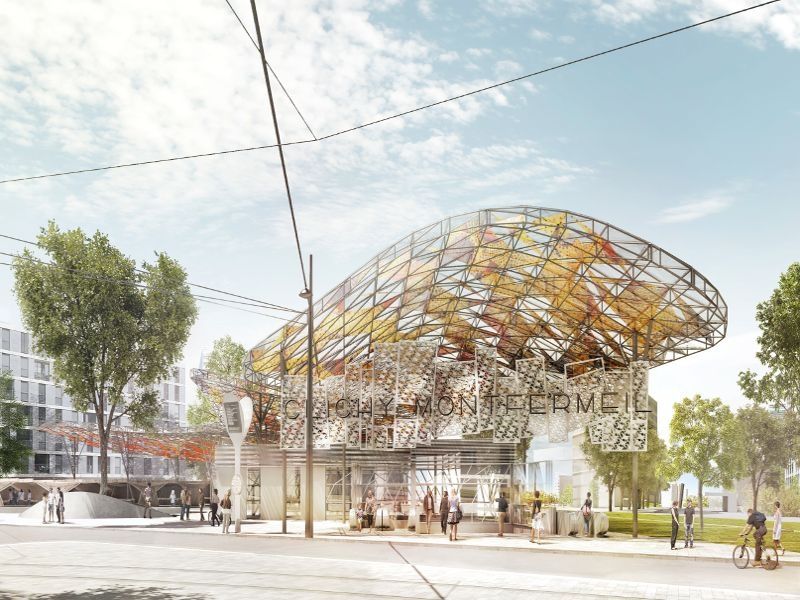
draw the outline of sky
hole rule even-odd
[[[286,147],[285,153],[303,250],[314,254],[315,290],[325,292],[411,230],[452,215],[484,208],[526,205],[567,209],[611,223],[670,251],[702,272],[721,292],[729,307],[728,337],[709,351],[651,370],[650,392],[659,402],[659,432],[666,437],[672,403],[695,393],[719,398],[736,408],[744,403],[736,382],[740,370],[757,367],[755,305],[769,296],[779,276],[798,257],[797,226],[800,209],[800,0],[784,0],[765,8],[318,143]],[[259,56],[224,0],[55,3],[31,0],[0,3],[0,179],[275,143]],[[341,129],[751,5],[756,0],[486,0],[479,3],[387,0],[257,1],[268,60],[318,137]],[[52,218],[63,228],[102,229],[124,253],[142,262],[162,250],[186,267],[190,281],[297,308],[302,284],[276,149],[0,185],[0,233],[30,240]],[[228,334],[250,348],[281,324],[272,318],[202,303],[182,361],[191,369],[215,339]],[[276,89],[277,112],[284,141],[304,140],[310,135],[284,94]],[[20,324],[9,267],[0,265],[0,321]],[[230,0],[255,38],[248,1]],[[22,244],[0,239],[1,252],[19,252]]]

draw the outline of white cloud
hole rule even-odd
[[[551,39],[552,35],[548,32],[534,28],[529,33],[531,38],[537,41],[546,41]]]
[[[519,17],[537,12],[550,3],[546,0],[484,0],[482,7],[489,12],[496,16],[505,17],[514,16]]]
[[[418,0],[417,5],[417,9],[422,16],[427,19],[431,19],[434,15],[433,6],[431,0]]]
[[[748,7],[755,3],[750,0],[673,0],[669,2],[659,2],[655,0],[589,0],[591,11],[598,20],[617,26],[625,26],[638,23],[651,18],[665,19],[687,23],[701,21]],[[800,50],[800,0],[782,0],[781,2],[752,10],[732,17],[702,26],[702,31],[713,31],[733,34],[743,38],[746,42],[761,45],[769,38],[775,39],[787,49]]]
[[[445,63],[451,63],[457,61],[459,58],[459,54],[455,51],[449,51],[443,53],[439,55],[438,60]]]
[[[558,41],[565,44],[571,44],[575,42],[575,38],[573,36],[569,35],[562,35],[558,37]]]
[[[466,51],[467,54],[472,57],[477,57],[475,58],[486,56],[491,54],[492,50],[488,48],[476,48],[468,48]]]
[[[657,220],[659,223],[678,223],[694,221],[721,212],[729,207],[732,202],[728,197],[712,197],[701,200],[684,203],[673,207],[667,208],[661,211]]]

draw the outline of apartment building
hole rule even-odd
[[[69,397],[53,376],[52,360],[36,353],[31,334],[18,328],[0,323],[0,370],[12,373],[15,398],[23,403],[28,423],[21,435],[32,451],[25,472],[17,473],[16,477],[38,477],[71,476],[73,463],[78,477],[83,479],[99,477],[99,449],[83,445],[75,446],[68,440],[41,430],[40,426],[46,422],[59,421],[89,424],[96,424],[95,412],[83,412],[75,409]],[[158,424],[167,429],[178,429],[186,426],[186,403],[185,368],[178,366],[171,369],[170,376],[154,386],[164,402]],[[135,459],[131,476],[168,476],[182,467],[167,459],[142,456]],[[125,474],[120,455],[110,452],[109,478],[124,478]],[[122,426],[129,425],[123,417]],[[134,388],[128,387],[129,394]]]

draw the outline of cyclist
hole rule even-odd
[[[762,513],[751,508],[747,510],[748,518],[745,527],[739,537],[747,535],[754,529],[755,549],[755,554],[754,567],[762,567],[761,557],[762,553],[763,539],[767,532],[766,525],[766,516]]]

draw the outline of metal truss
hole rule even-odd
[[[569,364],[599,359],[610,369],[623,368],[637,358],[654,367],[709,348],[725,337],[728,309],[718,290],[691,266],[661,248],[609,224],[587,216],[561,210],[523,206],[479,211],[453,217],[416,231],[377,255],[315,304],[316,378],[345,374],[345,365],[370,357],[377,343],[416,340],[437,343],[440,357],[456,360],[473,360],[478,347],[496,348],[500,360],[512,367],[518,359],[544,358],[547,369],[560,372]],[[283,374],[300,375],[306,370],[305,316],[300,316],[265,339],[249,352],[247,377],[276,388]]]

